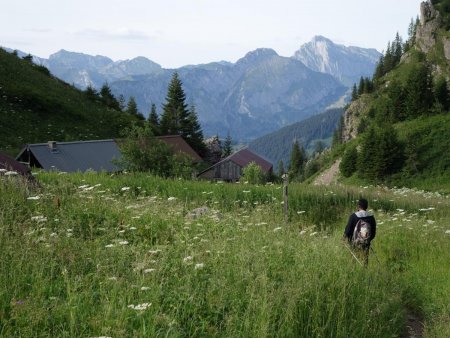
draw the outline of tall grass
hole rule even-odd
[[[447,318],[450,291],[447,281],[450,254],[446,232],[449,227],[448,198],[436,196],[424,196],[408,191],[387,191],[378,189],[316,188],[298,185],[290,188],[290,223],[285,225],[281,209],[281,189],[277,186],[235,185],[160,179],[142,174],[113,176],[92,173],[68,175],[38,173],[42,187],[31,190],[17,180],[0,177],[0,241],[2,252],[0,263],[0,336],[111,336],[115,337],[142,336],[215,336],[250,337],[273,336],[298,337],[394,337],[403,334],[407,309],[413,309],[425,317],[428,336],[445,336],[449,329]],[[379,263],[371,256],[368,270],[361,268],[340,241],[346,219],[359,195],[369,196],[380,224],[378,236],[374,243]],[[197,217],[191,210],[206,205],[203,215]]]

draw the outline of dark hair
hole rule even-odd
[[[359,199],[358,202],[358,207],[364,210],[366,210],[368,207],[368,201],[365,199]]]

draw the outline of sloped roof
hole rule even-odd
[[[73,172],[90,170],[111,172],[121,170],[111,162],[113,158],[119,159],[121,155],[119,148],[113,139],[107,140],[82,141],[72,142],[54,142],[55,146],[52,150],[48,143],[34,144],[30,144],[25,147],[17,157],[18,160],[27,161],[27,152],[31,152],[44,170],[57,170],[67,172]]]
[[[260,156],[256,154],[247,148],[245,148],[236,152],[224,159],[203,171],[199,175],[227,161],[231,161],[235,163],[241,167],[245,167],[252,162],[254,162],[260,166],[263,171],[267,173],[272,169],[273,165],[269,162]]]
[[[173,146],[174,150],[179,152],[186,153],[187,155],[191,156],[194,161],[196,162],[200,162],[203,160],[188,143],[179,135],[168,135],[166,136],[158,136],[157,139],[159,139],[167,143],[168,144]]]
[[[26,176],[30,175],[31,170],[28,167],[9,156],[1,152],[0,153],[0,169],[4,169],[10,171],[14,171],[22,175]]]

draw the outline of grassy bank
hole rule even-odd
[[[314,188],[298,185],[290,186],[290,223],[286,226],[281,210],[281,187],[273,185],[261,187],[246,185],[164,180],[143,174],[112,176],[94,173],[69,175],[38,173],[41,188],[27,188],[13,178],[0,177],[0,241],[2,252],[0,263],[0,336],[101,336],[124,337],[132,336],[323,337],[394,337],[403,334],[407,312],[412,309],[425,319],[427,336],[443,337],[450,332],[448,319],[450,238],[444,231],[450,229],[449,198],[406,190]],[[370,199],[380,226],[374,246],[379,262],[372,256],[368,270],[360,268],[339,240],[346,220],[360,194]]]

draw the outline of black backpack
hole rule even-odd
[[[370,244],[370,240],[372,233],[372,227],[370,223],[363,219],[359,219],[355,226],[352,239],[354,245],[366,246]]]

